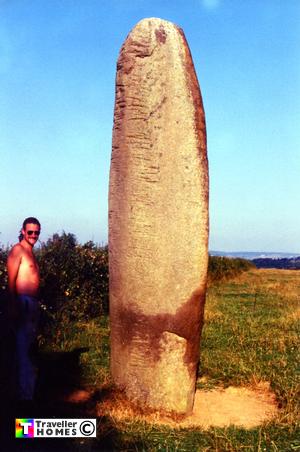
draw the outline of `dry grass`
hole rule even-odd
[[[122,421],[128,422],[137,421],[157,425],[165,425],[175,429],[188,428],[199,428],[204,430],[208,430],[212,427],[228,427],[234,425],[238,427],[248,429],[256,427],[273,419],[278,413],[278,409],[275,396],[270,389],[270,384],[261,382],[252,388],[239,387],[217,388],[209,391],[201,390],[196,390],[194,408],[192,414],[184,418],[169,416],[155,412],[145,414],[128,402],[124,397],[115,395],[98,404],[98,414],[110,416],[114,423]]]

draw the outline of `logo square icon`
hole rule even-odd
[[[15,432],[16,438],[34,438],[34,419],[22,418],[17,418],[16,421],[15,428]]]

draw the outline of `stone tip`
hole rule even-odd
[[[139,21],[131,30],[128,36],[137,38],[137,36],[141,37],[143,35],[147,36],[150,32],[150,35],[154,35],[157,41],[158,41],[162,44],[164,44],[168,35],[173,36],[180,35],[184,37],[184,32],[179,26],[172,22],[159,18],[153,17],[145,18]]]
[[[168,26],[172,26],[176,28],[180,28],[179,26],[174,23],[170,21],[163,19],[155,17],[151,17],[147,18],[144,18],[139,21],[135,26],[134,28],[141,26],[147,25],[158,26],[163,25]]]

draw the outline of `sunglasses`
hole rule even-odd
[[[32,235],[39,236],[40,235],[40,231],[34,231],[30,230],[25,232],[30,236]]]

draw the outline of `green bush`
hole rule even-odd
[[[7,285],[7,279],[8,281],[7,274],[6,264],[8,253],[8,249],[6,249],[0,248],[0,291],[4,291],[6,289]]]
[[[6,265],[7,257],[8,253],[8,249],[6,249],[0,248],[0,315],[6,310],[7,296],[7,287],[8,279]]]
[[[235,277],[242,273],[242,272],[250,270],[251,268],[255,268],[255,266],[252,262],[245,259],[239,258],[229,258],[217,256],[209,256],[208,275],[208,283],[215,283],[221,281],[225,281]]]
[[[41,278],[41,296],[44,307],[48,312],[68,318],[68,320],[86,320],[97,317],[104,313],[108,313],[108,256],[107,247],[99,247],[90,241],[83,245],[78,244],[75,235],[68,233],[64,233],[60,235],[55,233],[38,251],[37,256],[40,268]]]

